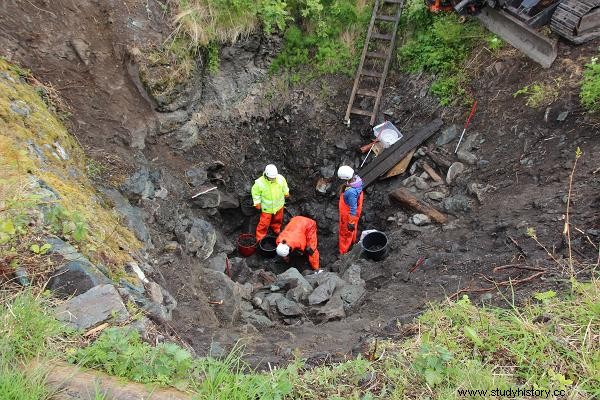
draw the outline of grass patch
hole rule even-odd
[[[560,78],[550,83],[541,82],[537,82],[526,86],[514,93],[513,92],[513,97],[524,96],[526,99],[526,105],[533,108],[539,108],[549,106],[558,99],[561,82]]]
[[[39,257],[30,262],[30,246],[34,244],[43,245],[38,239],[51,232],[77,245],[82,252],[94,262],[100,262],[117,270],[130,259],[129,252],[139,248],[140,244],[130,231],[122,226],[116,214],[102,206],[100,198],[86,174],[86,157],[75,139],[69,134],[56,114],[49,110],[49,99],[54,98],[51,91],[39,91],[39,85],[33,86],[22,81],[23,70],[0,59],[0,69],[7,77],[0,78],[0,172],[0,267],[7,261],[10,265],[9,272],[20,264],[31,266],[34,270],[28,272],[35,274],[37,268],[46,265]],[[27,81],[37,81],[29,75]],[[51,104],[59,104],[60,100],[53,100]]]
[[[598,63],[598,57],[593,57],[589,63],[585,65],[583,82],[582,83],[580,93],[581,104],[588,110],[592,112],[596,112],[600,111],[600,63]]]
[[[51,394],[45,385],[45,375],[43,367],[23,368],[21,364],[27,365],[29,360],[39,357],[53,357],[57,355],[60,347],[60,339],[69,332],[49,313],[45,300],[35,297],[30,291],[19,293],[12,300],[2,299],[0,311],[0,398],[8,400],[42,400],[51,398]]]
[[[464,62],[475,47],[483,45],[494,50],[500,49],[503,43],[500,39],[484,30],[476,21],[470,20],[463,23],[455,13],[437,14],[430,13],[422,1],[414,0],[408,2],[401,21],[402,27],[406,33],[408,38],[397,51],[398,61],[402,70],[413,73],[426,72],[434,74],[435,78],[430,89],[439,99],[442,105],[449,105],[466,97],[467,78],[464,71]]]

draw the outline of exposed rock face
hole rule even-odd
[[[126,224],[134,233],[137,238],[151,248],[152,244],[148,228],[145,221],[145,212],[140,208],[132,206],[126,198],[121,193],[114,189],[101,189],[102,192],[113,202],[116,209],[124,216]]]
[[[112,282],[97,268],[83,256],[78,253],[81,258],[69,261],[59,268],[49,281],[48,288],[60,296],[67,297],[74,295],[79,295],[84,293],[96,286],[102,284],[108,284]]]
[[[95,286],[95,287],[82,294],[67,301],[56,308],[56,313],[57,319],[66,322],[73,327],[77,329],[88,329],[110,319],[116,323],[123,322],[129,319],[129,314],[123,303],[119,294],[113,285],[106,284]]]
[[[204,260],[211,256],[217,239],[215,230],[211,224],[204,220],[195,217],[190,220],[186,219],[182,220],[175,228],[175,233],[179,242],[188,253],[194,254],[199,258]]]
[[[238,283],[232,281],[228,276],[223,273],[206,268],[201,268],[198,272],[198,277],[201,288],[211,302],[214,302],[214,311],[218,318],[225,324],[230,326],[239,321],[241,314],[241,308],[243,289]]]

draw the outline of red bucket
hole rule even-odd
[[[257,240],[253,234],[245,233],[238,236],[237,243],[238,252],[244,257],[248,257],[255,253],[257,244]]]

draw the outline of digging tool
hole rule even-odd
[[[420,257],[413,267],[409,270],[410,273],[414,272],[416,269],[424,263],[425,259],[424,257]]]
[[[465,133],[476,110],[477,105],[477,101],[475,101],[473,105],[469,116],[467,120],[464,128],[462,133],[460,137],[454,153],[456,154],[461,143]]]

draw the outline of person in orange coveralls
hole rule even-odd
[[[340,254],[344,254],[348,252],[352,244],[356,242],[358,223],[362,210],[363,200],[364,194],[362,190],[362,181],[360,177],[354,174],[354,170],[351,167],[343,165],[338,170],[338,177],[346,181],[343,191],[340,195],[339,204],[339,212],[340,216],[339,223],[339,234],[338,241]]]
[[[320,272],[319,265],[319,253],[317,247],[317,225],[315,220],[302,216],[294,216],[289,222],[284,229],[279,235],[276,240],[277,246],[276,251],[277,255],[285,258],[289,256],[290,252],[301,252],[307,255],[310,266],[315,271]]]

